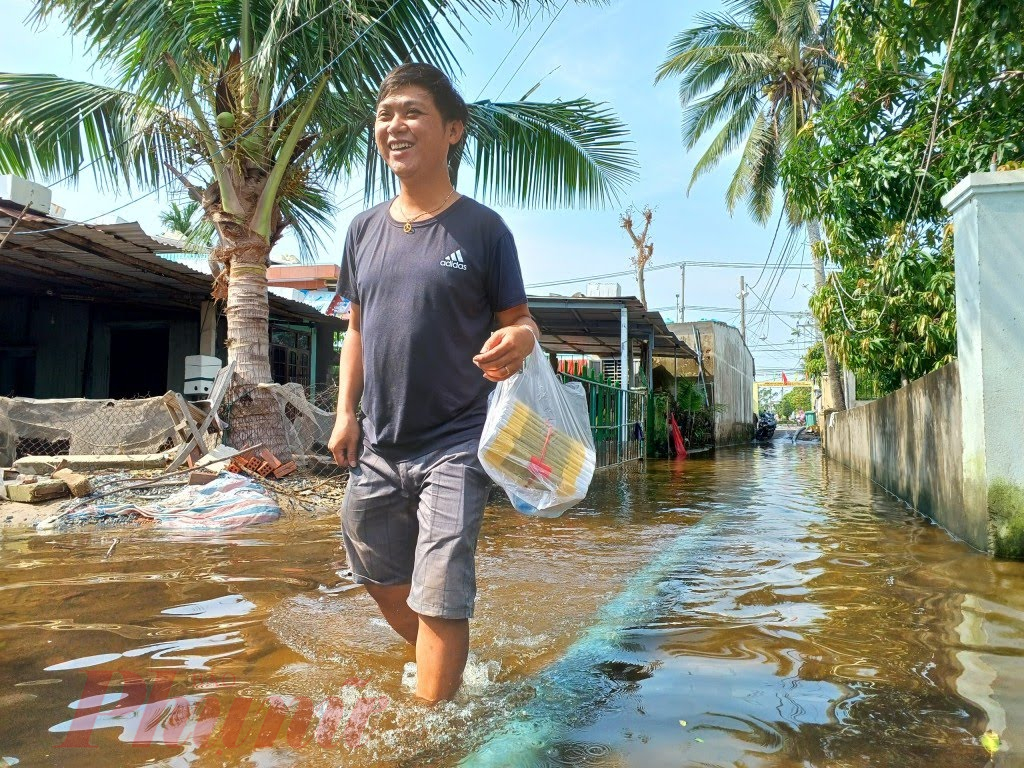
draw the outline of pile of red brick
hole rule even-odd
[[[262,449],[257,452],[241,454],[232,458],[227,470],[241,474],[248,472],[257,474],[263,477],[273,477],[277,479],[282,478],[296,470],[296,463],[292,461],[282,463],[269,449]]]

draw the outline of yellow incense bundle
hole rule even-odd
[[[594,460],[585,444],[551,425],[532,409],[518,400],[500,415],[497,428],[482,449],[486,459],[525,488],[542,487],[566,497],[585,492],[594,471]]]

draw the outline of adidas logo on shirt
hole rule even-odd
[[[459,249],[449,255],[439,263],[440,265],[464,271],[468,269],[462,257],[461,249]]]

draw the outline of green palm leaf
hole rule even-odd
[[[818,0],[729,0],[723,13],[700,13],[696,25],[676,36],[656,74],[656,82],[670,77],[679,79],[679,98],[683,107],[682,132],[686,148],[693,149],[712,129],[721,126],[695,165],[690,185],[743,145],[743,150],[725,198],[730,212],[743,199],[756,221],[766,221],[771,215],[781,153],[797,137],[815,108],[823,101],[837,73],[835,64],[823,52],[820,28],[825,9]]]
[[[606,106],[582,98],[571,101],[548,104],[526,102],[496,103],[486,101],[470,105],[470,120],[467,153],[475,169],[475,193],[497,204],[550,207],[606,204],[617,201],[618,196],[635,177],[635,154],[626,138],[627,130]]]
[[[0,170],[24,176],[42,176],[49,179],[77,175],[80,166],[95,159],[93,175],[104,188],[131,187],[133,181],[144,186],[157,186],[168,177],[164,162],[179,163],[180,157],[176,144],[166,136],[166,127],[175,119],[130,92],[94,84],[68,80],[51,75],[25,75],[0,73],[0,101],[6,106],[0,116]]]

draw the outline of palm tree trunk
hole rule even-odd
[[[840,369],[824,334],[822,332],[822,341],[831,397],[835,410],[846,410],[846,406]],[[825,278],[824,263],[816,246],[822,241],[819,222],[815,219],[807,222],[808,237],[810,241],[816,288],[821,289],[825,284]]]
[[[291,458],[291,451],[286,437],[284,412],[272,392],[258,385],[272,383],[269,347],[269,308],[267,272],[270,244],[263,238],[253,233],[238,238],[224,232],[217,251],[218,260],[230,264],[226,310],[228,359],[236,363],[234,383],[228,397],[231,403],[228,417],[230,442],[237,449],[260,444],[284,462]]]

